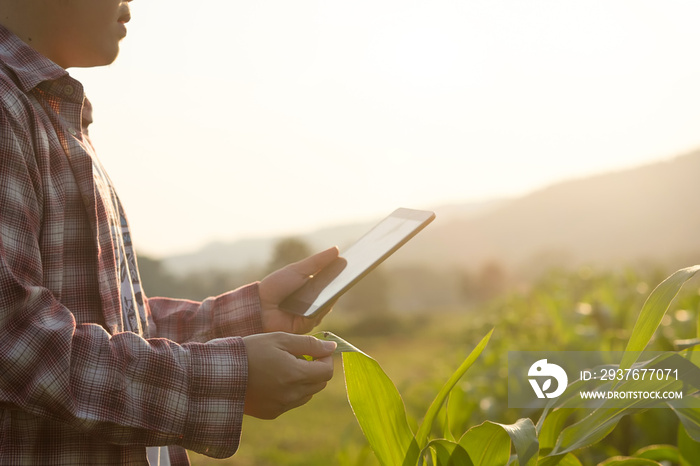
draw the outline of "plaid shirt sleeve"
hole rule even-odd
[[[180,342],[204,342],[218,338],[236,336],[245,336],[262,332],[262,323],[259,310],[260,306],[257,282],[221,295],[210,298],[200,303],[186,300],[178,300],[167,298],[149,298],[148,302],[155,329],[155,335]]]

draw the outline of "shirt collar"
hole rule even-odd
[[[41,83],[45,81],[52,81],[68,75],[67,71],[35,50],[20,39],[16,35],[0,24],[0,61],[15,73],[18,80],[18,84],[23,92],[29,92]]]

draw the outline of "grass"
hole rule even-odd
[[[658,276],[646,277],[628,271],[618,274],[580,274],[559,272],[550,274],[529,288],[503,296],[477,309],[448,313],[425,313],[395,320],[394,325],[372,335],[356,332],[341,311],[328,317],[320,329],[332,331],[345,338],[376,359],[402,395],[413,429],[441,387],[479,340],[492,327],[496,328],[490,343],[467,377],[454,391],[450,403],[458,407],[459,417],[450,418],[450,426],[459,433],[486,420],[509,424],[522,417],[538,418],[537,414],[508,409],[506,395],[507,373],[506,359],[508,350],[622,350],[650,288],[644,284],[661,281]],[[337,358],[334,378],[327,388],[306,405],[286,413],[274,421],[245,418],[242,442],[239,451],[230,459],[216,461],[191,452],[192,465],[371,465],[377,463],[372,454],[367,455],[366,442],[347,402],[340,359]],[[606,440],[588,449],[582,461],[586,464],[617,454],[630,454],[633,449],[650,444],[674,442],[677,421],[664,410],[652,410],[646,413],[626,418]],[[700,294],[691,286],[675,303],[652,341],[653,350],[669,350],[675,340],[694,336],[700,308]]]

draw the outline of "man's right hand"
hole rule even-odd
[[[333,363],[332,356],[336,343],[319,340],[311,336],[275,332],[248,336],[243,338],[246,347],[248,362],[248,382],[245,403],[245,414],[264,419],[273,419],[288,410],[302,405],[309,401],[313,395],[324,388],[333,375]],[[313,361],[297,358],[304,355],[313,356]]]

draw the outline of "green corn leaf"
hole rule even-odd
[[[434,464],[442,466],[475,466],[465,449],[457,443],[442,439],[431,440],[421,455],[421,457],[430,452],[434,453]]]
[[[539,436],[540,448],[543,450],[552,450],[556,444],[557,439],[563,428],[566,421],[572,414],[572,410],[568,409],[560,409],[550,412],[549,415],[544,419]]]
[[[428,409],[416,436],[419,448],[423,449],[428,441],[428,436],[432,427],[433,422],[450,392],[479,356],[486,346],[493,332],[493,328],[478,344],[459,367],[451,376],[438,393]]]
[[[680,424],[678,431],[678,448],[680,455],[680,464],[683,466],[695,466],[700,463],[700,443],[689,436],[683,424]]]
[[[598,464],[598,466],[662,466],[660,463],[652,460],[643,458],[625,457],[619,457],[610,458]]]
[[[698,442],[700,442],[700,398],[696,397],[687,397],[682,399],[666,401],[668,406],[676,413],[688,436]]]
[[[620,365],[623,370],[631,367],[636,361],[640,352],[644,350],[654,334],[666,312],[684,284],[700,270],[700,265],[679,270],[666,279],[654,289],[645,302],[633,329]]]
[[[579,448],[591,444],[586,441],[586,437],[603,439],[622,417],[628,414],[633,408],[644,408],[653,403],[636,403],[632,400],[625,406],[617,406],[617,410],[613,409],[605,411],[606,404],[588,414],[588,418],[579,421],[584,427],[578,428],[571,426],[578,438],[573,437],[571,430],[564,430],[563,426],[574,410],[585,409],[589,401],[582,399],[579,395],[579,391],[604,390],[606,385],[601,385],[600,381],[588,381],[576,380],[570,384],[563,395],[549,402],[537,424],[537,428],[539,433],[540,453],[544,455],[561,456],[563,446],[575,441],[581,441]],[[700,351],[686,350],[678,353],[668,353],[646,362],[640,364],[640,368],[662,367],[667,368],[673,367],[679,370],[680,378],[686,382],[688,387],[700,388],[700,378],[698,372],[700,365]],[[645,381],[630,381],[623,382],[623,388],[633,391],[646,390]],[[665,385],[668,389],[681,384],[670,380]],[[565,439],[561,436],[563,430],[569,437]],[[553,451],[558,439],[560,443],[557,450]],[[605,366],[615,368],[619,366]]]
[[[539,466],[582,466],[581,462],[578,459],[573,453],[565,454],[540,458],[537,464]]]
[[[564,422],[572,413],[572,408],[577,409],[582,407],[585,403],[578,394],[578,392],[593,384],[589,381],[576,380],[568,385],[564,394],[557,398],[550,400],[541,415],[536,426],[540,444],[540,449],[552,449],[556,443],[556,439],[562,429]],[[566,410],[562,410],[562,408],[570,408]]]
[[[515,424],[510,425],[498,424],[509,436],[514,445],[520,466],[536,466],[539,453],[539,444],[536,431],[535,426],[531,419],[527,418],[517,420]]]
[[[592,415],[573,425],[568,427],[560,434],[557,444],[551,454],[553,456],[574,451],[598,442],[602,440],[610,434],[621,418],[627,414],[624,409],[609,409],[605,410],[598,410]]]
[[[360,352],[347,351],[342,356],[348,399],[358,422],[373,451],[382,465],[387,466],[407,465],[414,466],[417,462],[420,450],[409,426],[403,401],[396,387],[375,360]]]
[[[564,429],[558,437],[556,445],[550,455],[556,455],[573,451],[593,444],[600,441],[610,433],[622,417],[640,409],[646,409],[661,404],[660,400],[648,399],[629,399],[622,404],[617,400],[606,400],[581,420]],[[678,353],[667,353],[644,363],[640,364],[640,368],[675,367],[678,371],[678,380],[673,378],[655,383],[654,389],[660,391],[686,391],[700,388],[700,371],[697,366],[700,353],[686,350]],[[693,417],[698,418],[698,411],[697,406],[692,405],[694,397],[687,397],[680,400],[672,400],[667,403],[672,407],[676,406],[681,413],[680,417],[683,421],[682,415],[691,418],[687,421],[694,424]],[[623,381],[618,390],[623,391],[638,392],[648,390],[648,381],[640,380]],[[546,437],[544,441],[549,442],[551,437]],[[600,388],[605,390],[606,383]]]
[[[631,456],[639,458],[644,458],[660,462],[663,461],[669,461],[676,464],[680,462],[680,457],[678,448],[673,445],[649,445],[638,450]]]
[[[318,339],[335,341],[337,345],[335,353],[342,353],[347,395],[355,416],[363,432],[380,463],[386,466],[391,466],[404,464],[414,466],[418,458],[418,449],[412,432],[409,426],[403,401],[396,387],[376,361],[358,348],[333,333],[325,331],[312,335]]]
[[[536,427],[538,431],[538,438],[540,446],[540,454],[549,454],[554,448],[567,420],[576,412],[584,408],[587,401],[582,399],[578,391],[595,389],[595,381],[587,381],[577,380],[569,384],[564,394],[556,399],[552,400],[539,419]]]
[[[510,455],[510,439],[507,433],[500,425],[487,421],[480,425],[470,428],[461,438],[459,444],[466,450],[475,466],[502,466],[508,463]]]
[[[700,338],[693,338],[691,339],[687,339],[675,340],[673,341],[674,347],[680,350],[691,348],[700,345]],[[699,321],[700,323],[700,318]]]
[[[439,465],[488,465],[497,464],[503,457],[508,458],[510,451],[510,441],[514,444],[520,466],[536,466],[539,452],[536,430],[534,424],[530,419],[524,418],[511,425],[507,425],[488,421],[481,425],[471,429],[469,436],[464,435],[459,444],[442,439],[432,440],[424,450],[423,455],[430,449],[435,453]],[[472,454],[477,454],[478,459],[472,462],[470,454],[466,449],[468,445],[473,445]],[[498,432],[499,429],[511,438],[508,442],[508,437]]]

